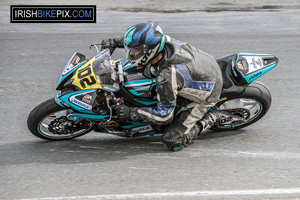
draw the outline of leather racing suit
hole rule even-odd
[[[141,108],[135,108],[131,110],[130,115],[133,115],[136,121],[145,122],[150,124],[161,125],[169,124],[163,134],[163,143],[170,149],[174,147],[189,143],[198,136],[201,130],[201,123],[197,123],[202,119],[208,108],[214,106],[220,96],[223,84],[222,76],[219,66],[212,56],[190,45],[176,40],[166,35],[166,40],[164,48],[162,52],[164,56],[157,63],[151,66],[155,68],[156,74],[157,106],[152,108],[147,107]],[[175,109],[177,101],[177,96],[183,97],[188,102],[175,113]],[[124,47],[122,42],[123,38],[114,39],[118,47]]]

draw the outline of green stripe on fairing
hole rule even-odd
[[[123,71],[125,71],[130,68],[134,67],[134,65],[129,65],[125,67],[124,66]]]
[[[91,92],[92,91],[97,89],[89,89],[87,90],[83,90],[70,93],[66,94],[62,96],[58,97],[58,100],[62,102],[72,108],[76,110],[77,111],[85,113],[89,113],[90,114],[94,113],[93,111],[89,110],[88,110],[77,105],[69,101],[69,98],[73,95],[81,93]]]
[[[258,71],[250,75],[245,77],[246,81],[249,83],[250,83],[256,79],[260,77],[276,66],[278,64],[274,64],[270,66],[269,66]]]
[[[146,105],[150,105],[155,104],[158,102],[156,101],[145,101],[134,99],[136,101],[140,103]]]
[[[150,79],[146,80],[142,80],[130,81],[124,83],[124,85],[136,84],[141,83],[151,83],[155,81],[155,79]]]
[[[141,126],[143,126],[148,125],[144,123],[130,122],[130,124],[121,126],[119,127],[124,128],[133,128]]]
[[[86,114],[76,113],[72,113],[72,115],[74,115],[78,117],[83,118],[89,121],[107,121],[109,119],[110,115],[106,115]]]
[[[262,54],[248,53],[240,53],[237,55],[236,64],[238,61],[240,56],[273,56],[275,55],[269,54]]]
[[[154,136],[154,132],[152,131],[148,132],[144,133],[144,134],[152,136]]]

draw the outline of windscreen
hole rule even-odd
[[[73,69],[79,64],[86,60],[86,56],[80,53],[76,52],[75,52],[66,65],[64,70],[62,74],[63,76],[65,75]]]
[[[93,70],[96,76],[98,81],[101,85],[103,90],[112,91],[110,92],[115,92],[119,90],[119,85],[117,79],[117,74],[115,69],[115,65],[113,63],[111,59],[110,53],[108,49],[101,51],[96,57],[96,58],[93,62]]]

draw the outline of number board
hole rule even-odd
[[[92,64],[95,59],[95,57],[89,61],[78,69],[75,74],[72,78],[74,81],[73,80],[72,84],[78,87],[83,90],[90,89],[102,89],[101,85],[100,84],[97,80],[93,70]]]

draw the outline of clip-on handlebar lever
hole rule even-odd
[[[100,52],[98,46],[97,48],[98,45],[101,46],[101,44],[93,44],[91,45],[90,46],[90,50],[92,47],[96,48],[98,54]],[[102,50],[102,46],[100,49]]]

